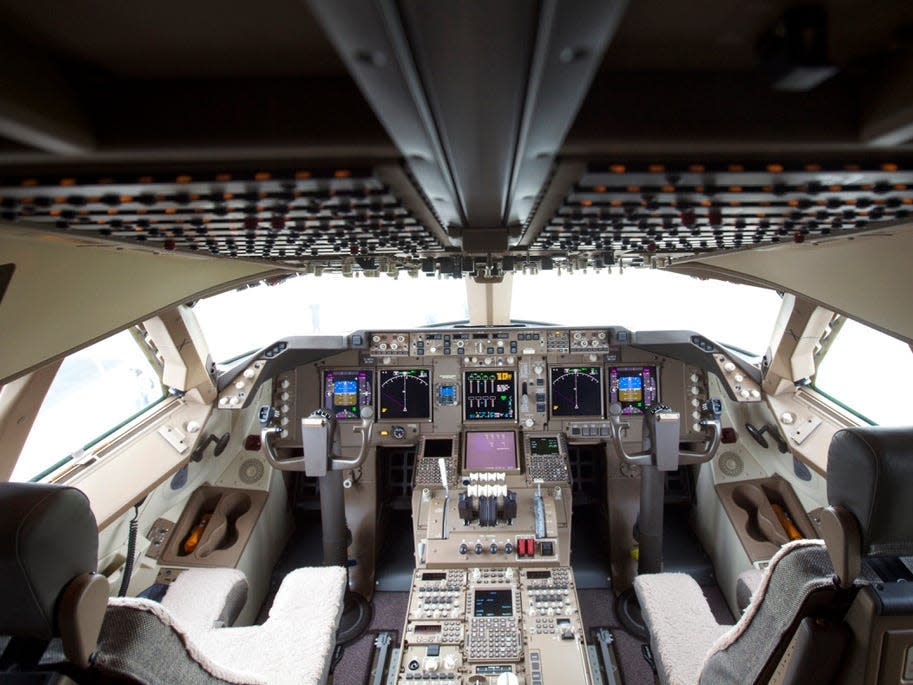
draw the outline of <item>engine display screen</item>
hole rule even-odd
[[[515,420],[515,376],[513,370],[494,370],[492,371],[465,371],[464,377],[465,419],[469,421],[478,420]]]
[[[513,615],[512,592],[510,589],[500,589],[496,590],[476,590],[474,596],[474,617],[508,617]]]
[[[373,387],[371,371],[366,370],[326,370],[324,374],[324,408],[333,413],[337,419],[360,419],[362,407],[373,407]]]
[[[430,373],[428,369],[381,369],[379,373],[379,419],[405,419],[426,420],[431,418],[431,392]]]
[[[656,373],[656,367],[650,366],[638,366],[634,367],[611,367],[609,371],[609,403],[619,403],[622,407],[622,414],[636,414],[641,413],[644,407],[658,401],[658,393]]]
[[[467,431],[466,436],[464,453],[465,457],[465,470],[470,471],[509,471],[518,469],[516,446],[516,434],[511,431],[499,431],[495,432],[483,431]]]
[[[558,437],[531,437],[529,442],[530,446],[530,453],[533,455],[548,456],[559,454]]]
[[[602,370],[598,367],[550,367],[551,398],[551,413],[553,417],[584,416],[602,418],[603,412]]]

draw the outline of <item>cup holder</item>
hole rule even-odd
[[[746,484],[738,487],[732,492],[733,502],[746,513],[747,517],[745,532],[753,539],[759,542],[769,542],[779,546],[789,541],[771,506],[771,501],[769,495],[761,486],[754,484]]]
[[[253,532],[268,495],[265,491],[235,489],[206,485],[197,489],[188,501],[160,558],[163,562],[195,566],[234,566],[240,558]],[[191,540],[193,545],[184,545]]]
[[[770,559],[776,552],[778,548],[793,539],[818,537],[816,532],[803,506],[788,481],[778,475],[733,483],[722,483],[715,485],[722,504],[749,558],[753,561]]]
[[[251,500],[248,495],[241,493],[232,493],[221,498],[198,551],[198,556],[204,559],[216,551],[229,549],[237,543],[239,538],[238,520],[251,509]]]

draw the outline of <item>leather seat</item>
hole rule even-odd
[[[740,620],[732,627],[717,625],[695,581],[685,574],[639,575],[634,584],[649,632],[660,683],[673,685],[766,683],[776,674],[780,683],[825,682],[870,682],[859,675],[877,669],[880,635],[864,636],[844,618],[865,611],[870,618],[878,601],[867,602],[864,610],[856,607],[880,582],[869,583],[866,578],[884,580],[872,569],[879,560],[913,554],[913,511],[910,504],[913,490],[913,430],[874,427],[839,430],[829,448],[828,477],[828,508],[822,513],[823,540],[801,540],[785,544],[772,559]],[[913,624],[911,616],[896,620],[913,606],[912,584],[892,588],[904,597],[885,631],[898,630],[899,641]]]
[[[46,642],[60,636],[67,662],[55,668],[80,682],[119,681],[151,683],[254,683],[272,685],[326,682],[333,652],[346,582],[345,570],[340,567],[303,568],[288,574],[277,592],[267,620],[260,626],[224,627],[240,609],[247,586],[243,574],[232,569],[192,569],[182,573],[160,603],[142,598],[110,598],[108,579],[96,573],[98,537],[95,520],[84,493],[74,488],[41,484],[0,483],[0,633],[12,636],[13,651],[28,658],[16,666],[20,670],[36,669]]]

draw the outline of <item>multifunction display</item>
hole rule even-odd
[[[465,471],[509,471],[518,469],[515,432],[510,431],[467,431],[464,451],[465,459]]]
[[[324,408],[333,413],[337,419],[357,419],[361,417],[361,407],[373,407],[372,372],[367,370],[326,370],[324,374]]]
[[[560,454],[558,441],[558,437],[531,437],[529,441],[530,449],[530,454],[537,456],[548,456]]]
[[[513,615],[512,591],[509,589],[499,589],[495,590],[476,590],[474,594],[474,617],[508,617]]]
[[[494,370],[492,371],[464,371],[464,389],[465,419],[469,421],[478,420],[515,420],[515,375],[513,370]]]
[[[641,413],[644,407],[657,402],[658,396],[656,366],[630,366],[628,367],[609,367],[609,402],[621,404],[623,414],[632,414]]]
[[[551,397],[551,415],[555,417],[603,417],[602,369],[598,367],[550,367]]]
[[[431,418],[431,390],[430,373],[428,369],[381,369],[379,373],[379,419],[403,419],[426,420]]]

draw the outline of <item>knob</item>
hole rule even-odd
[[[699,386],[695,385],[690,386],[690,393],[694,395],[698,395],[700,394],[700,390]]]
[[[483,547],[481,543],[476,543],[475,548],[474,546],[474,551],[476,555],[481,555],[483,552]]]
[[[726,372],[730,372],[735,371],[736,367],[734,363],[730,361],[728,361],[723,364],[723,368]]]
[[[467,544],[465,543],[461,543],[458,549],[458,551],[460,555],[464,555],[468,554],[469,548]]]
[[[489,553],[493,555],[498,553],[498,547],[497,543],[493,542],[492,542],[489,547]]]
[[[525,419],[524,424],[527,428],[532,428],[535,424],[535,420],[531,417],[529,417]]]
[[[756,399],[760,398],[761,394],[759,390],[753,388],[750,392],[752,398]]]
[[[229,405],[234,406],[238,406],[241,402],[240,398],[236,396],[232,396],[229,401]]]
[[[496,681],[496,685],[519,685],[519,681],[517,677],[514,673],[510,672],[505,672],[500,674],[499,674]]]
[[[430,353],[436,353],[437,349],[435,346],[431,346],[429,349]]]
[[[229,397],[224,397],[220,398],[219,403],[220,406],[224,406],[228,405],[229,401]]]
[[[252,379],[256,374],[255,370],[253,368],[249,368],[244,371],[243,376],[248,379]]]
[[[506,361],[508,365],[513,365],[515,361],[515,358],[512,356],[508,356]]]
[[[739,393],[741,397],[745,399],[749,398],[750,394],[750,392],[746,389],[742,389]]]
[[[291,386],[290,385],[290,381],[286,379],[281,382],[280,386],[282,389],[286,389]]]
[[[535,365],[533,369],[536,375],[541,375],[543,371],[543,367],[540,365]]]
[[[504,546],[504,553],[509,555],[513,553],[513,547],[512,543],[508,542],[506,542]]]
[[[453,654],[447,654],[443,660],[443,666],[445,670],[449,671],[453,671],[455,668],[457,663],[456,658]]]
[[[283,392],[282,394],[281,392],[280,398],[282,401],[286,401],[288,400],[290,396],[289,393],[285,392]]]
[[[697,373],[692,373],[689,378],[692,383],[697,383],[700,379]]]
[[[486,365],[490,365],[492,363],[492,359],[491,357],[487,357],[483,360]]]
[[[243,380],[239,380],[234,384],[236,389],[243,389],[246,385],[245,381]]]
[[[733,378],[735,382],[740,383],[744,381],[744,376],[741,374],[735,374]]]

